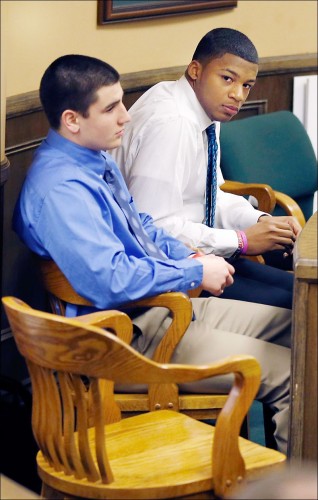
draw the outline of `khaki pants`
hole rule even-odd
[[[291,319],[291,311],[271,306],[247,302],[214,298],[192,298],[193,309],[195,317],[176,349],[172,359],[174,363],[201,365],[211,363],[229,355],[240,354],[248,354],[253,356],[259,361],[262,371],[261,385],[256,398],[266,404],[275,412],[273,418],[276,428],[274,434],[278,449],[287,454],[289,404]],[[141,333],[135,335],[132,344],[134,348],[147,357],[151,357],[171,320],[166,309],[160,308],[153,308],[134,319],[134,324],[138,326]],[[184,391],[212,393],[228,392],[232,381],[232,376],[222,376],[183,385],[179,387]],[[145,387],[138,387],[137,390],[144,391]]]

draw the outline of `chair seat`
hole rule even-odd
[[[114,475],[114,481],[107,485],[98,482],[88,484],[86,479],[77,479],[73,476],[68,476],[61,472],[57,472],[45,461],[41,452],[38,453],[37,460],[40,478],[51,487],[74,496],[98,499],[145,499],[170,498],[192,494],[213,489],[213,477],[211,477],[211,463],[214,426],[190,418],[183,414],[168,410],[146,413],[105,426],[109,462]],[[240,438],[240,448],[246,463],[247,478],[257,479],[258,468],[263,471],[264,467],[283,464],[286,458],[283,454]],[[94,448],[94,430],[90,428],[90,446]]]

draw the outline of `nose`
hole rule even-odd
[[[129,123],[127,122],[131,121],[131,117],[126,108],[124,104],[122,102],[121,112],[119,118],[120,123],[124,124],[125,123]]]
[[[235,100],[239,102],[245,99],[244,98],[243,86],[239,84],[235,85],[232,86],[230,93],[230,97],[234,98]]]

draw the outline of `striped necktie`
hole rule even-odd
[[[206,191],[206,219],[205,223],[210,227],[214,227],[215,217],[216,202],[217,188],[217,155],[218,147],[216,137],[215,129],[215,125],[213,122],[206,130],[208,141],[208,164],[207,168]]]
[[[167,256],[160,249],[150,238],[142,226],[138,212],[134,209],[128,199],[127,194],[123,189],[117,177],[116,173],[111,167],[111,161],[106,158],[106,169],[104,175],[104,179],[108,185],[112,193],[115,200],[124,214],[131,230],[131,231],[135,236],[139,243],[149,256],[162,260],[166,260]]]

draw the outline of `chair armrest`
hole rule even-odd
[[[157,347],[154,354],[153,359],[162,363],[169,362],[176,346],[189,326],[192,316],[192,305],[188,296],[182,293],[174,292],[162,294],[149,298],[126,304],[126,308],[137,307],[163,307],[170,310],[172,317],[172,321],[165,335]],[[89,301],[78,295],[56,264],[51,260],[48,261],[37,258],[40,266],[41,273],[46,290],[62,301],[83,305],[92,305]],[[81,322],[108,329],[112,331],[120,338],[130,344],[132,337],[132,326],[129,317],[125,314],[118,311],[111,311],[100,311],[77,317]]]
[[[113,333],[126,343],[130,344],[132,339],[133,330],[132,323],[129,317],[124,313],[120,311],[114,310],[106,310],[104,311],[99,311],[76,317],[76,320],[88,325],[90,325],[105,329]]]
[[[254,196],[258,201],[258,209],[267,213],[271,213],[275,206],[276,202],[275,194],[273,189],[269,185],[265,184],[251,183],[245,183],[234,181],[225,180],[224,184],[219,187],[222,191],[238,195],[247,195]]]
[[[302,227],[304,227],[306,222],[302,211],[300,207],[294,199],[290,197],[290,196],[278,191],[274,191],[276,200],[276,204],[283,208],[287,215],[290,215],[296,217]]]
[[[200,295],[203,289],[202,286],[199,286],[199,287],[187,291],[187,295],[191,298],[198,298]]]
[[[173,353],[175,348],[185,333],[192,319],[192,305],[190,299],[186,294],[178,292],[169,292],[128,304],[127,307],[163,307],[169,309],[172,314],[172,321],[164,336],[158,345],[152,357],[153,360],[161,363],[165,363],[169,362]]]
[[[274,190],[268,184],[245,183],[234,181],[226,180],[224,184],[220,188],[222,191],[239,195],[250,195],[255,197],[258,201],[258,209],[267,213],[272,213],[273,210],[276,204],[280,206],[287,214],[296,217],[303,228],[306,222],[302,210],[295,200],[288,195],[284,193]]]

